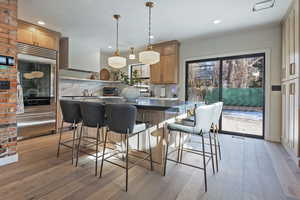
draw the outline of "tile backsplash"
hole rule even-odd
[[[60,87],[59,94],[61,96],[83,96],[83,92],[87,89],[88,93],[93,95],[94,96],[101,96],[103,95],[102,91],[103,87],[116,87],[121,89],[125,86],[121,83],[108,83],[97,81],[90,81],[74,80],[70,80],[62,79],[60,80],[59,89]]]

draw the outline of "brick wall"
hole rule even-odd
[[[10,90],[0,90],[0,166],[17,160],[17,139],[16,116],[16,111],[17,79],[17,73],[16,66],[5,69],[0,69],[0,80],[9,80],[11,84]],[[17,25],[17,0],[0,0],[0,55],[11,56],[16,59],[16,47]]]

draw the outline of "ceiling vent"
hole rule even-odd
[[[257,12],[260,11],[267,9],[273,8],[275,4],[275,0],[266,0],[258,2],[253,6],[253,12]]]

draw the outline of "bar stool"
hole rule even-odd
[[[76,167],[78,166],[79,152],[84,153],[90,156],[95,157],[96,161],[95,162],[95,176],[97,176],[98,168],[98,158],[102,156],[98,156],[99,145],[100,139],[100,128],[102,133],[103,132],[103,128],[105,125],[105,107],[103,104],[94,102],[80,102],[80,107],[82,115],[82,124],[78,143],[77,150],[76,163]],[[96,150],[96,155],[90,153],[81,149],[81,145],[82,139],[96,140],[95,141],[95,142],[86,141],[89,143],[85,145],[86,149],[88,147],[95,146]],[[83,136],[83,129],[84,127],[91,128],[97,128],[96,137]]]
[[[80,123],[81,123],[82,119],[80,108],[80,103],[75,101],[61,100],[60,99],[60,104],[63,118],[62,121],[60,130],[59,134],[59,140],[58,144],[57,157],[59,157],[60,151],[60,147],[62,146],[73,149],[72,150],[72,163],[73,165],[74,157],[74,152],[76,137],[76,132]],[[71,128],[73,129],[72,139],[63,142],[61,141],[63,128],[64,123],[68,123],[72,124]],[[71,142],[72,142],[72,146],[71,146],[67,144]]]
[[[128,190],[128,184],[129,156],[135,156],[133,155],[129,155],[129,138],[135,135],[146,131],[148,134],[149,153],[147,152],[136,150],[137,152],[141,152],[145,154],[145,157],[134,163],[134,165],[141,161],[147,160],[149,157],[150,165],[150,169],[153,170],[152,157],[150,137],[150,134],[146,127],[145,123],[140,124],[136,124],[137,109],[135,106],[126,104],[109,104],[106,106],[107,124],[107,131],[105,132],[103,152],[102,155],[102,159],[99,178],[102,178],[102,173],[104,161],[122,168],[126,170],[126,193]],[[120,135],[125,137],[126,150],[117,151],[106,158],[104,157],[107,144],[107,138],[109,132],[113,132]],[[120,153],[125,154],[125,166],[119,164],[111,161],[110,158],[115,157]]]
[[[207,192],[207,165],[211,159],[213,161],[213,156],[211,140],[210,141],[210,151],[211,149],[210,155],[207,155],[205,148],[204,134],[210,134],[210,130],[212,123],[213,114],[216,110],[216,106],[212,105],[208,105],[206,106],[202,106],[198,107],[195,111],[195,126],[191,125],[191,126],[183,124],[175,123],[168,124],[168,129],[169,131],[167,139],[167,144],[165,157],[164,170],[164,177],[166,174],[167,161],[170,161],[181,164],[191,167],[203,170],[204,172],[205,188],[205,192]],[[189,148],[184,148],[183,142],[174,150],[169,153],[169,139],[171,131],[175,131],[180,132],[180,140],[181,142],[182,133],[190,134],[200,136],[202,140],[201,145],[202,143],[202,150],[193,149]],[[183,161],[179,159],[181,150],[198,155],[201,155],[203,160],[203,167],[201,167],[182,162]],[[177,151],[178,152],[177,156],[177,160],[175,160],[168,158],[168,155],[173,153]],[[206,157],[210,158],[206,163]],[[212,164],[214,170],[214,161]]]
[[[213,104],[211,104],[216,106],[216,109],[214,113],[213,114],[213,123],[211,128],[211,132],[213,136],[213,139],[214,141],[212,145],[214,146],[215,151],[216,152],[212,154],[215,156],[216,164],[216,168],[217,172],[219,171],[219,159],[222,160],[221,159],[221,146],[219,138],[219,121],[222,113],[223,103],[224,102],[218,102]],[[189,117],[182,120],[186,123],[195,123],[194,114],[193,116],[189,116]],[[210,137],[209,139],[211,140],[211,134],[207,135]],[[182,158],[182,151],[181,153],[181,160]],[[197,108],[196,105],[194,110]],[[205,143],[207,145],[211,145],[206,143]],[[219,153],[219,158],[218,160],[218,155]]]
[[[219,122],[222,112],[223,106],[223,102],[218,102],[214,104],[216,107],[216,112],[214,112],[213,121],[212,129],[211,130],[213,134],[214,138],[214,143],[216,159],[216,164],[217,170],[218,172],[219,166],[218,151],[219,153],[219,157],[221,161],[221,147],[219,137]]]

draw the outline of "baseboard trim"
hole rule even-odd
[[[284,148],[287,152],[291,158],[296,164],[299,169],[300,167],[300,157],[295,156],[294,152],[283,144],[284,143],[281,143]]]

